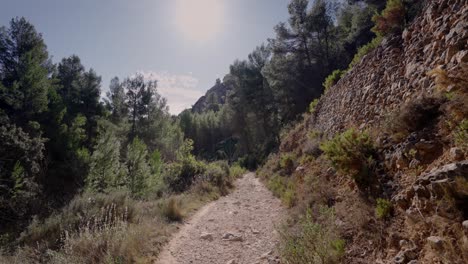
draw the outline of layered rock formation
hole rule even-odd
[[[464,0],[434,0],[428,2],[421,16],[417,17],[401,36],[384,39],[382,44],[363,58],[361,62],[351,69],[339,82],[323,95],[310,122],[315,129],[332,134],[351,126],[361,127],[378,123],[383,120],[388,113],[399,108],[402,104],[418,97],[432,94],[436,83],[426,74],[431,70],[441,66],[452,77],[462,78],[468,81],[468,2]]]

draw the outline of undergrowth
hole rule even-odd
[[[335,224],[335,218],[333,209],[323,207],[320,211],[319,216],[314,217],[320,219],[320,222],[315,220],[310,210],[308,210],[303,218],[299,223],[294,232],[287,228],[280,231],[282,241],[281,246],[281,253],[283,261],[290,264],[319,263],[339,263],[340,260],[344,253],[345,241],[339,237]]]
[[[233,180],[244,174],[245,170],[239,166],[230,167],[226,162],[218,162],[207,164],[192,160],[188,160],[176,170],[177,176],[189,176],[188,173],[196,173],[184,193],[172,193],[169,185],[161,199],[151,199],[158,196],[150,196],[146,199],[137,198],[128,192],[120,190],[108,190],[104,193],[97,193],[88,191],[74,198],[67,206],[44,219],[35,219],[16,242],[19,246],[16,251],[0,257],[0,263],[151,263],[171,233],[175,231],[171,222],[179,222],[204,204],[228,193],[233,184]]]
[[[374,158],[375,152],[375,148],[369,135],[365,132],[359,132],[353,129],[350,129],[337,135],[332,139],[321,144],[321,148],[324,152],[326,158],[331,161],[333,167],[342,174],[351,176],[360,187],[368,187],[372,181],[373,173],[373,167],[375,162]]]

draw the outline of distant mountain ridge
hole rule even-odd
[[[223,84],[221,80],[217,78],[215,85],[206,92],[205,95],[199,98],[191,108],[192,113],[202,113],[211,110],[215,111],[215,112],[219,110],[219,105],[222,105],[226,103],[226,98],[228,90],[229,90],[227,86]]]

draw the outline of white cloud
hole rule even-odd
[[[202,91],[197,90],[197,86],[199,82],[191,73],[186,75],[182,75],[172,74],[166,71],[159,72],[145,71],[138,71],[148,80],[158,80],[157,89],[160,94],[167,99],[171,114],[177,114],[184,110],[184,109],[189,108],[195,103],[197,99],[203,95]]]

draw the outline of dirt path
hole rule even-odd
[[[212,264],[231,264],[278,263],[275,249],[278,242],[278,235],[275,229],[285,212],[280,201],[271,194],[255,177],[254,173],[249,173],[236,181],[236,189],[230,194],[205,206],[191,218],[171,240],[161,253],[158,264],[183,264],[187,263]]]

